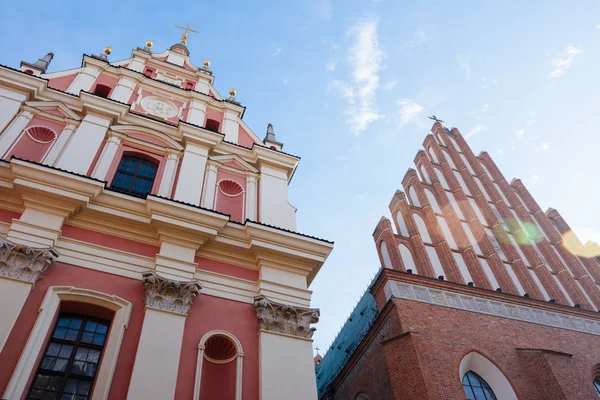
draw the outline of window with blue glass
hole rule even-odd
[[[86,400],[91,398],[91,391],[107,336],[110,322],[87,316],[76,314],[60,314],[58,320],[43,356],[26,399],[31,400]]]
[[[600,378],[597,378],[593,380],[594,386],[598,395],[600,396]]]
[[[132,156],[124,156],[119,165],[111,186],[111,188],[115,189],[121,192],[138,196],[144,196],[150,193],[155,179],[158,166],[153,162],[143,158]]]
[[[496,396],[486,381],[473,371],[468,371],[464,376],[462,382],[463,387],[467,400],[496,400]]]

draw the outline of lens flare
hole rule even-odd
[[[562,243],[565,249],[566,249],[572,254],[579,257],[590,258],[600,257],[600,245],[594,242],[589,242],[584,245],[583,246],[579,239],[572,230],[567,232],[562,235]]]

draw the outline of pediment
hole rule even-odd
[[[61,117],[72,119],[79,121],[82,120],[80,116],[62,103],[57,101],[29,101],[24,104],[45,112]]]
[[[259,173],[258,169],[257,169],[237,155],[230,154],[228,155],[224,155],[212,157],[209,160],[214,161],[226,166],[240,170],[255,173]]]
[[[114,125],[109,128],[113,131],[126,134],[130,134],[130,136],[143,140],[140,136],[146,136],[148,141],[155,144],[173,148],[179,150],[184,150],[183,146],[177,141],[169,136],[151,129],[135,125]]]

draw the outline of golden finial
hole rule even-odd
[[[112,53],[112,48],[109,46],[108,46],[104,48],[104,54],[109,55]]]
[[[231,88],[229,92],[230,96],[231,96],[235,97],[237,93],[235,89],[233,87],[232,90]]]
[[[204,67],[208,68],[209,66],[210,68],[210,62],[209,60],[205,60],[203,63]]]
[[[146,47],[151,48],[153,46],[153,42],[149,40],[146,42]]]
[[[179,42],[184,45],[187,45],[187,39],[189,38],[189,34],[190,32],[199,34],[202,33],[191,29],[191,27],[189,24],[185,27],[183,27],[175,25],[175,27],[180,29],[184,30],[184,32]]]

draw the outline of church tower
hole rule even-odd
[[[311,339],[320,310],[311,308],[309,286],[332,249],[333,243],[297,232],[295,209],[288,201],[288,187],[300,158],[283,151],[282,138],[269,123],[263,140],[243,120],[245,108],[232,88],[224,97],[213,86],[215,78],[209,60],[197,68],[186,45],[191,28],[187,27],[180,41],[164,52],[154,52],[152,41],[133,50],[129,59],[113,61],[109,47],[100,55],[84,55],[80,68],[48,73],[53,52],[34,62],[22,62],[19,70],[0,64],[0,302],[0,392],[6,400],[54,398],[93,399],[204,399],[242,400],[315,399],[316,393]]]

